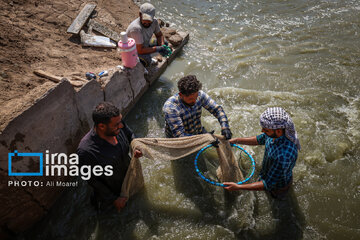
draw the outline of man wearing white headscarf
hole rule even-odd
[[[267,109],[260,117],[260,126],[261,124],[263,134],[257,136],[244,138],[235,138],[228,141],[235,144],[256,145],[265,145],[265,150],[259,181],[252,183],[239,185],[233,182],[225,182],[224,184],[229,186],[224,188],[231,191],[238,190],[264,190],[270,193],[273,198],[282,197],[287,192],[292,183],[292,170],[295,165],[298,154],[298,150],[300,150],[300,145],[293,121],[286,111],[280,107],[273,107]]]

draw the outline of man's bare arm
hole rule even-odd
[[[252,136],[254,137],[237,138],[230,139],[229,142],[235,144],[253,145],[259,145],[257,140],[256,136]]]

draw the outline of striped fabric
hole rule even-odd
[[[300,143],[298,138],[297,135],[294,124],[290,116],[283,108],[279,107],[271,107],[273,108],[269,108],[265,111],[264,111],[260,117],[260,124],[263,128],[274,129],[285,129],[285,133],[286,137],[296,145],[299,151],[301,148]]]
[[[180,99],[179,94],[176,94],[168,99],[165,103],[163,107],[163,111],[165,116],[165,132],[167,137],[178,137],[189,136],[199,134],[206,133],[206,130],[202,127],[201,120],[202,106],[207,110],[213,115],[217,118],[222,128],[229,128],[228,120],[226,115],[222,107],[216,103],[213,99],[204,92],[200,90],[197,100],[194,106],[189,107],[184,104]]]

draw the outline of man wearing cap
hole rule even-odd
[[[165,44],[164,37],[160,29],[158,21],[154,18],[155,14],[155,7],[149,3],[145,3],[140,6],[139,17],[132,22],[128,27],[126,31],[127,35],[135,40],[137,50],[140,60],[145,67],[149,66],[151,63],[151,54],[157,52],[163,55],[167,55],[168,51],[163,45]],[[156,46],[151,46],[150,41],[154,33],[157,39]]]
[[[292,170],[295,165],[300,147],[300,145],[295,128],[292,120],[286,111],[280,107],[273,107],[267,109],[260,117],[260,126],[261,124],[263,134],[254,137],[238,138],[231,139],[230,142],[235,144],[256,145],[265,145],[265,149],[259,181],[252,183],[239,185],[233,182],[224,182],[225,185],[229,185],[224,188],[231,191],[238,190],[264,190],[270,193],[273,198],[282,198],[287,192],[292,183]]]

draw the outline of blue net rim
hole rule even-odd
[[[211,144],[209,144],[201,149],[197,154],[194,161],[195,169],[198,175],[205,181],[216,186],[222,187],[226,187],[228,185],[224,185],[223,183],[212,181],[212,180],[205,177],[201,172],[198,167],[198,158],[201,154],[203,152],[210,147],[214,146]],[[242,151],[250,158],[251,162],[251,172],[249,176],[245,179],[242,181],[236,183],[238,184],[242,184],[250,180],[253,175],[254,175],[255,169],[255,162],[252,156],[243,148],[235,144],[231,144],[233,143],[229,144],[233,147],[236,147]]]

